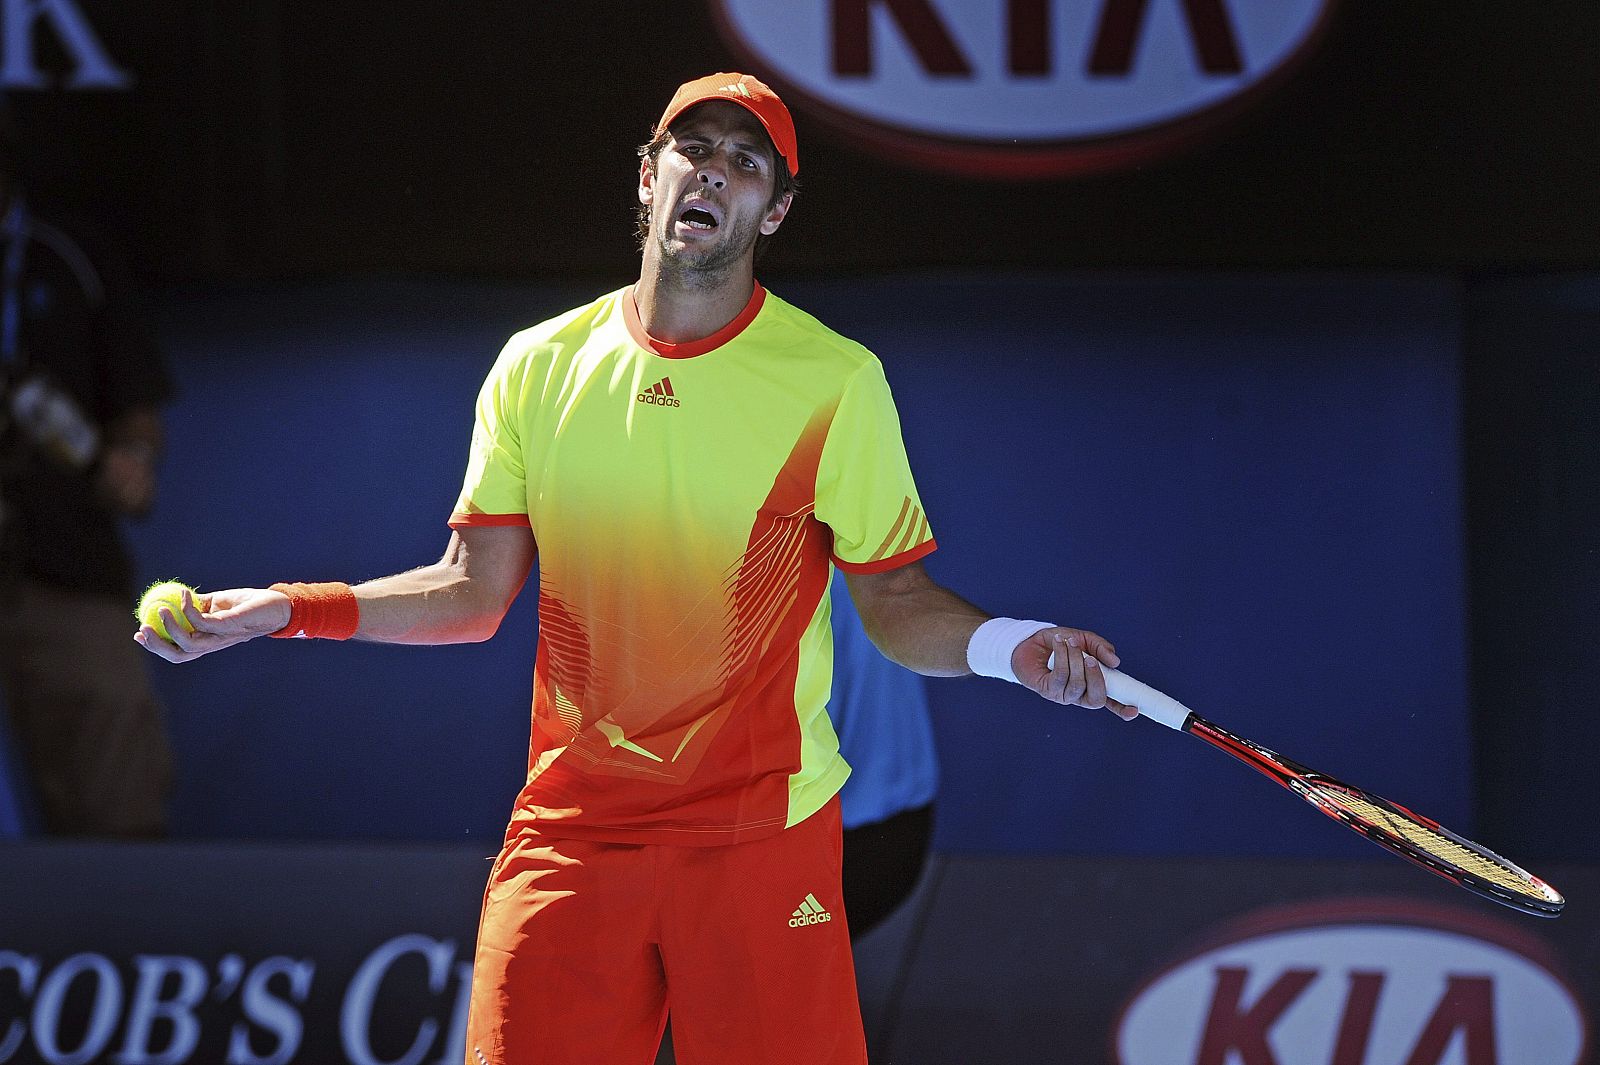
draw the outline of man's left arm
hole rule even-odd
[[[845,572],[846,582],[869,637],[885,656],[911,670],[929,676],[960,676],[973,672],[968,658],[974,635],[992,617],[934,581],[919,560],[879,573]],[[1018,682],[1053,702],[1095,709],[1108,708],[1127,720],[1137,715],[1137,709],[1107,698],[1101,664],[1114,667],[1121,663],[1113,645],[1093,631],[1050,625],[1018,641],[1010,655],[1010,664]]]

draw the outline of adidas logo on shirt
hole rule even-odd
[[[666,407],[678,407],[682,405],[675,396],[669,378],[663,378],[648,389],[640,392],[636,397],[636,402]]]
[[[800,905],[793,913],[788,923],[791,928],[797,928],[809,925],[814,925],[828,922],[832,920],[832,916],[812,894],[808,894]]]

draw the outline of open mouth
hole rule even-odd
[[[709,231],[718,227],[718,220],[712,212],[704,208],[696,206],[689,206],[680,213],[679,221],[693,229]]]

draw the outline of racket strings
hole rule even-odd
[[[1332,788],[1318,787],[1314,790],[1318,797],[1416,848],[1468,873],[1518,894],[1544,898],[1544,893],[1521,872],[1508,866],[1490,854],[1476,850],[1397,812],[1376,804],[1361,795]]]

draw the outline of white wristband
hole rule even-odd
[[[982,623],[972,635],[967,651],[967,663],[974,674],[1001,679],[1020,684],[1012,666],[1012,654],[1018,646],[1040,630],[1057,627],[1052,623],[997,617]]]

